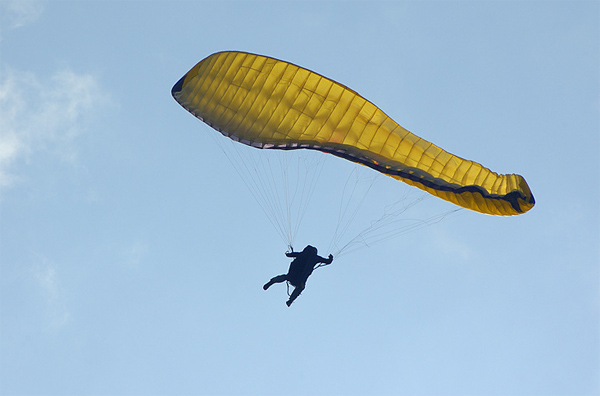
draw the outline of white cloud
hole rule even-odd
[[[10,170],[19,159],[26,159],[42,151],[51,151],[64,161],[74,161],[76,154],[74,140],[84,129],[86,119],[100,107],[105,106],[109,101],[108,96],[101,88],[96,78],[87,74],[78,74],[68,70],[58,72],[43,82],[32,73],[9,71],[5,72],[0,80],[0,188],[11,185],[17,177]]]
[[[435,237],[436,249],[444,254],[444,256],[453,257],[457,258],[459,262],[467,262],[476,258],[477,252],[467,243],[454,236],[446,230],[436,230],[434,233]]]
[[[139,266],[142,260],[146,256],[149,247],[148,244],[140,240],[137,240],[126,250],[124,256],[125,260],[125,264],[130,267],[134,268]]]
[[[64,292],[55,268],[48,260],[42,258],[38,264],[34,267],[33,272],[35,278],[41,290],[45,305],[48,322],[51,329],[58,329],[64,326],[70,320],[70,314],[66,306]]]
[[[0,4],[0,15],[2,15],[0,22],[2,29],[13,29],[28,25],[34,22],[39,18],[43,11],[43,6],[41,1],[35,0],[3,0]]]

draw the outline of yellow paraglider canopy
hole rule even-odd
[[[367,166],[465,208],[492,215],[514,215],[526,212],[535,205],[534,198],[524,178],[515,174],[496,174],[478,163],[460,158],[413,134],[399,125],[376,106],[346,86],[311,71],[290,63],[268,57],[241,52],[220,52],[209,56],[192,68],[172,89],[172,95],[184,108],[218,131],[236,141],[261,149],[310,149],[323,151]]]

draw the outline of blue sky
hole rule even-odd
[[[599,284],[600,242],[599,3],[594,1],[372,2],[317,1],[90,2],[3,0],[0,7],[0,391],[1,395],[184,395],[600,395]],[[537,205],[525,215],[503,219],[462,210],[438,222],[341,256],[331,266],[315,271],[300,299],[287,309],[285,285],[262,291],[265,281],[287,270],[286,247],[220,148],[228,147],[216,132],[187,113],[169,96],[172,85],[200,59],[221,50],[241,50],[272,56],[304,66],[353,88],[409,130],[455,154],[479,162],[497,172],[523,174],[536,197]],[[339,192],[358,166],[328,157],[294,244],[297,249],[312,243],[327,255],[341,200]],[[424,197],[416,190],[381,176],[357,215],[357,229],[378,218],[386,206],[408,196],[408,203]],[[403,221],[423,220],[454,210],[454,205],[427,197],[404,214]]]

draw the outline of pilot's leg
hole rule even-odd
[[[292,304],[295,299],[299,296],[304,289],[305,288],[305,284],[303,283],[297,286],[296,286],[289,299],[286,303],[288,307]]]
[[[272,279],[263,286],[263,289],[266,290],[272,285],[275,283],[281,283],[286,281],[287,279],[287,274],[283,274],[272,278]]]

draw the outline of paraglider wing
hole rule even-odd
[[[218,52],[202,60],[174,85],[172,94],[176,101],[197,117],[224,135],[236,141],[261,149],[311,149],[323,151],[367,166],[457,205],[479,212],[494,215],[514,215],[526,212],[534,206],[534,198],[524,178],[515,174],[496,174],[478,163],[460,158],[413,134],[399,125],[376,106],[351,89],[316,73],[293,64],[268,57],[241,52]]]

